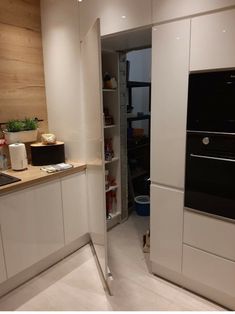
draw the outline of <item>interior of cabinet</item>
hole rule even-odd
[[[113,52],[103,51],[102,54],[102,77],[109,76],[115,78],[115,82],[112,86],[105,82],[103,82],[103,110],[104,114],[103,118],[104,136],[104,147],[105,151],[104,155],[105,161],[105,174],[106,206],[107,228],[110,229],[121,221],[121,181],[120,165],[121,161],[120,150],[120,114],[119,91],[119,74],[118,53]],[[110,156],[109,148],[111,146],[113,151],[112,158]]]

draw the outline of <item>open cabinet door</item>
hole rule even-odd
[[[83,104],[85,120],[86,151],[88,195],[89,225],[91,238],[100,267],[105,280],[107,284],[108,275],[107,258],[107,241],[106,218],[105,182],[104,148],[103,137],[103,115],[102,92],[101,52],[100,29],[100,22],[98,19],[88,32],[81,43],[82,73],[82,82]]]

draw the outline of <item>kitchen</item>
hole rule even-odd
[[[65,158],[75,166],[71,170],[48,175],[39,171],[41,178],[24,179],[26,172],[14,173],[15,177],[22,174],[22,181],[1,188],[0,216],[2,237],[1,295],[5,293],[88,242],[92,240],[106,280],[108,278],[107,251],[106,245],[107,237],[106,230],[103,151],[100,141],[103,136],[103,114],[101,106],[102,82],[100,75],[100,54],[99,29],[102,37],[129,30],[153,26],[152,43],[152,83],[155,87],[152,91],[152,107],[151,172],[151,242],[150,257],[153,273],[176,283],[229,308],[234,309],[234,282],[230,280],[235,274],[233,241],[235,230],[233,222],[187,211],[184,207],[184,188],[189,73],[233,69],[235,64],[233,35],[234,23],[234,1],[189,1],[138,1],[138,5],[132,1],[121,1],[117,7],[109,1],[92,1],[84,0],[79,4],[75,1],[52,1],[41,1],[42,43],[38,42],[41,33],[34,34],[38,27],[41,13],[32,4],[30,17],[35,16],[37,25],[26,26],[25,10],[19,5],[14,9],[22,10],[23,18],[16,19],[9,31],[5,27],[11,23],[3,19],[14,17],[13,13],[1,18],[2,30],[8,39],[12,36],[12,41],[0,59],[10,58],[9,47],[13,46],[12,59],[36,57],[28,63],[36,65],[35,73],[23,67],[28,75],[32,73],[25,97],[16,93],[25,91],[25,76],[19,77],[7,86],[8,80],[2,79],[2,95],[0,107],[1,123],[13,119],[24,119],[26,115],[43,121],[38,125],[41,133],[54,133],[58,140],[65,142]],[[20,40],[26,28],[27,42],[35,37],[37,49],[29,52],[16,49],[15,37]],[[21,262],[17,261],[18,252],[17,239],[23,244]],[[43,225],[36,224],[32,231],[25,222],[36,220]],[[53,209],[50,218],[38,208]],[[10,1],[3,1],[1,5],[6,4],[5,12],[11,12]],[[101,19],[101,29],[98,22],[92,27],[97,17]],[[14,108],[22,99],[21,109]],[[38,95],[38,109],[33,98]],[[6,99],[13,96],[14,101],[7,103]],[[26,207],[24,192],[28,193]],[[208,267],[213,270],[213,276],[208,271]],[[22,215],[17,211],[22,207]],[[84,197],[87,188],[88,198]],[[42,235],[42,226],[46,229]],[[32,239],[32,243],[27,243],[28,239]],[[33,230],[37,227],[37,235]]]

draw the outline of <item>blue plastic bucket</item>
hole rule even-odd
[[[150,197],[147,195],[143,195],[135,197],[135,206],[137,214],[141,216],[149,216],[150,214]]]

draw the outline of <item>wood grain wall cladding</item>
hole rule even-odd
[[[41,31],[40,12],[40,0],[0,0],[0,23],[12,25],[27,29],[29,29],[37,31]]]
[[[40,132],[46,132],[48,128],[47,121],[47,112],[45,90],[42,44],[40,18],[40,0],[0,0],[0,123],[4,122],[10,119],[22,119],[26,117],[36,117],[45,121],[40,124]]]

